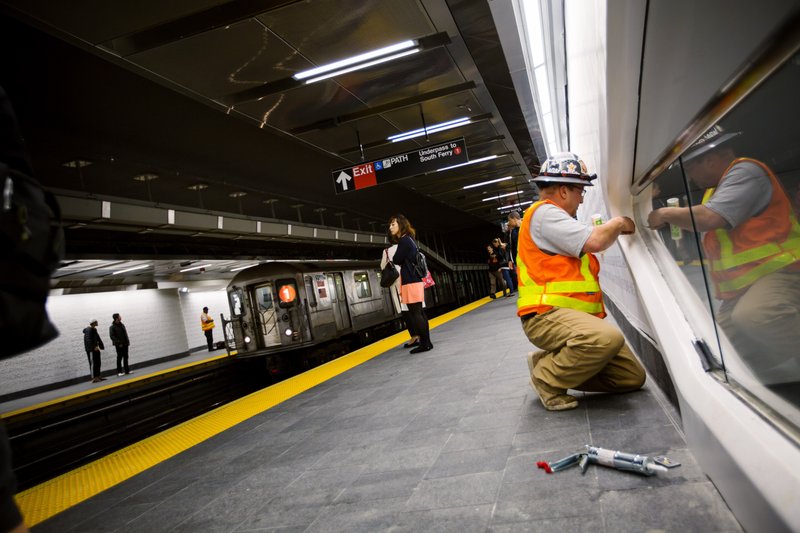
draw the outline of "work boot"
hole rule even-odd
[[[531,386],[537,393],[545,409],[552,411],[557,411],[573,409],[578,407],[578,400],[574,397],[566,394],[566,390],[553,387],[532,375],[530,382]]]
[[[530,375],[532,378],[534,369],[538,363],[548,352],[542,350],[534,352],[528,352],[527,357],[527,361]]]
[[[490,293],[489,296],[492,299],[496,299],[496,297],[495,293]]]

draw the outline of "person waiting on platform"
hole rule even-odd
[[[517,283],[516,260],[518,249],[519,227],[521,223],[521,217],[517,211],[511,211],[507,217],[508,236],[509,236],[507,252],[512,280],[512,292],[517,291]]]
[[[208,313],[208,307],[204,307],[201,316],[201,328],[206,338],[208,350],[211,351],[214,349],[213,332],[215,325],[212,317]]]
[[[500,271],[502,275],[506,289],[503,294],[507,297],[511,297],[513,290],[514,284],[511,277],[511,267],[509,263],[509,256],[507,244],[502,242],[500,238],[494,238],[492,245],[493,249],[500,262]]]
[[[744,361],[765,384],[796,382],[800,376],[798,349],[800,342],[800,227],[789,196],[772,170],[761,161],[736,155],[731,143],[741,132],[727,133],[717,124],[695,142],[681,159],[686,178],[706,190],[701,203],[690,207],[667,207],[655,209],[647,216],[650,229],[657,230],[671,224],[686,230],[704,232],[702,243],[713,283],[715,296],[722,301],[716,319]]]
[[[645,371],[625,342],[623,335],[616,327],[603,319],[606,315],[598,277],[600,265],[594,254],[610,247],[621,234],[631,234],[636,230],[633,221],[627,217],[615,217],[600,226],[584,224],[574,218],[583,199],[585,187],[591,186],[597,175],[589,175],[582,160],[572,153],[559,153],[549,158],[541,168],[539,176],[534,179],[540,191],[540,199],[525,212],[520,225],[518,251],[518,312],[526,337],[541,350],[527,354],[531,379],[530,384],[547,410],[556,411],[577,408],[578,399],[566,393],[568,389],[595,392],[628,392],[640,389],[646,380]]]
[[[405,348],[413,348],[420,345],[420,338],[414,327],[414,322],[409,316],[408,306],[401,300],[401,280],[399,276],[389,289],[396,312],[401,314],[408,330],[410,337],[409,341],[402,346]],[[382,255],[380,265],[381,271],[389,261],[394,262],[394,256],[397,249],[397,243],[385,249]],[[395,263],[396,270],[400,273],[401,269],[400,265]],[[425,307],[425,302],[423,298],[422,304],[423,310]],[[388,240],[392,240],[391,234]]]
[[[401,301],[407,305],[409,312],[409,318],[413,325],[414,332],[420,337],[420,344],[409,352],[413,354],[431,350],[433,346],[430,340],[429,325],[423,309],[424,293],[424,285],[421,277],[414,268],[418,247],[414,240],[415,231],[408,219],[400,213],[389,218],[389,233],[391,242],[398,244],[393,261],[401,267]]]
[[[500,270],[501,264],[501,259],[493,246],[490,243],[487,247],[487,252],[488,256],[487,261],[488,274],[490,282],[490,290],[489,297],[495,300],[498,287],[505,293],[506,289],[502,274]]]
[[[109,328],[109,336],[116,350],[117,356],[117,375],[120,376],[132,373],[129,368],[129,364],[128,360],[130,343],[126,328],[122,321],[119,313],[114,313],[112,317],[113,322]]]
[[[84,345],[89,362],[92,382],[96,383],[106,379],[101,376],[101,351],[105,348],[97,330],[98,321],[94,319],[90,321],[88,328],[87,326],[83,331],[84,339]]]

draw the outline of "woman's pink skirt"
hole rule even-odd
[[[402,303],[409,304],[420,303],[424,301],[424,284],[420,282],[402,285],[401,286],[401,299]]]

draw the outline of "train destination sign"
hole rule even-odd
[[[469,162],[464,137],[450,141],[408,152],[394,155],[355,166],[339,169],[332,172],[336,193],[339,194],[367,188],[380,184],[437,170],[441,168]]]

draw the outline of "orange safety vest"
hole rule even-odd
[[[201,327],[203,332],[213,329],[215,326],[213,319],[207,314],[203,313],[201,316]]]
[[[792,270],[800,270],[800,226],[794,214],[791,204],[778,179],[765,163],[749,158],[736,158],[724,172],[722,180],[733,166],[739,163],[748,162],[758,165],[767,173],[772,185],[773,194],[770,202],[764,211],[732,229],[719,229],[707,232],[703,239],[703,246],[710,265],[710,270],[717,297],[723,300],[735,298],[744,292],[751,285],[766,275],[788,267]],[[705,191],[702,203],[706,203],[713,195],[715,187]]]
[[[524,214],[519,231],[517,262],[517,269],[519,296],[517,302],[519,317],[532,313],[543,313],[555,307],[569,308],[585,312],[602,318],[606,317],[598,276],[600,268],[599,261],[592,253],[584,253],[581,258],[548,254],[539,249],[531,238],[530,227],[534,212],[545,203],[556,204],[548,200],[535,202]]]

